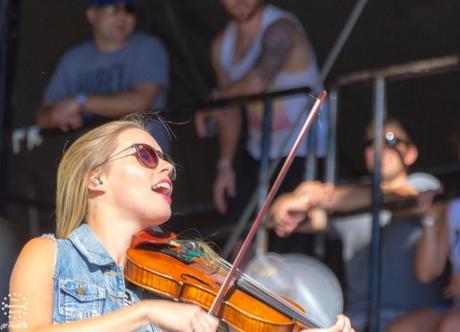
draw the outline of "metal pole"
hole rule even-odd
[[[307,137],[307,150],[306,161],[305,176],[305,180],[310,181],[314,180],[316,176],[317,171],[316,158],[317,136],[317,121],[312,126],[310,131]]]
[[[233,251],[236,242],[237,242],[244,230],[246,228],[251,216],[257,205],[258,199],[258,188],[255,188],[249,200],[239,218],[234,229],[229,238],[226,242],[222,250],[222,257],[223,257],[228,259]],[[278,155],[270,164],[268,172],[268,178],[272,178],[281,162],[283,158]],[[282,146],[284,147],[294,136],[294,132],[291,132],[289,136],[284,140]],[[270,99],[277,98],[271,94],[270,94]],[[306,111],[309,104],[305,104],[305,110]],[[300,117],[298,120],[301,121]]]
[[[319,81],[316,85],[323,84],[338,56],[362,12],[368,0],[359,0],[353,9],[347,21],[329,54],[322,68]],[[316,153],[316,137],[317,125],[315,122],[315,127],[313,127],[308,137],[308,151],[306,165],[306,180],[314,180],[317,172],[315,151]],[[314,238],[314,251],[317,257],[323,258],[325,256],[326,238],[324,234],[317,234]],[[333,146],[335,150],[335,141]]]
[[[321,71],[320,78],[321,76],[321,82],[324,82],[343,47],[362,12],[364,8],[367,3],[367,0],[359,0],[356,4],[351,13],[345,25],[336,41],[325,62]]]
[[[317,161],[316,156],[317,146],[317,142],[318,122],[315,122],[312,126],[310,131],[307,137],[307,152],[305,164],[305,181],[312,181],[316,178],[317,172]],[[315,233],[317,234],[313,234],[313,251],[316,257],[320,259],[324,259],[325,255],[326,247],[326,238],[325,234]]]
[[[0,3],[0,215],[5,215],[5,208],[4,204],[6,195],[6,179],[4,166],[6,157],[6,144],[7,146],[5,131],[5,117],[7,105],[8,105],[6,89],[7,73],[7,68],[8,38],[9,22],[8,18],[9,4],[9,0],[2,0]]]
[[[372,215],[372,226],[371,249],[370,265],[371,269],[370,279],[369,328],[370,332],[378,332],[380,324],[380,290],[381,282],[380,278],[381,264],[381,239],[380,216],[380,207],[382,203],[381,182],[381,160],[383,148],[383,135],[385,111],[385,81],[383,77],[377,77],[374,83],[374,150],[374,171],[372,195],[373,202]]]
[[[0,5],[0,215],[6,215],[7,179],[7,157],[10,151],[12,116],[12,101],[15,64],[17,46],[19,19],[19,1],[0,0]]]
[[[329,121],[328,142],[326,159],[325,170],[325,178],[326,182],[332,183],[336,183],[336,148],[337,126],[338,98],[338,92],[336,88],[333,88],[329,95]]]
[[[271,126],[272,116],[272,99],[268,97],[264,99],[264,108],[263,127],[262,136],[261,159],[259,171],[258,188],[258,204],[259,210],[261,209],[267,196],[270,185],[269,162],[270,163]],[[257,232],[256,239],[256,255],[263,255],[266,249],[266,245],[268,240],[267,231],[263,225],[261,226]]]
[[[184,35],[179,22],[172,6],[172,2],[168,0],[162,0],[160,2],[163,8],[166,18],[169,23],[171,30],[176,41],[179,49],[190,72],[194,80],[194,84],[188,86],[196,89],[195,92],[202,98],[208,93],[208,89],[199,70],[196,62],[190,47]]]

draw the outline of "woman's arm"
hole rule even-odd
[[[35,238],[28,242],[22,250],[15,264],[10,281],[10,294],[15,294],[18,298],[23,299],[25,303],[18,303],[24,305],[27,310],[18,311],[10,310],[10,320],[9,318],[10,331],[31,331],[40,326],[52,325],[53,297],[53,284],[54,264],[56,252],[56,245],[55,240],[48,238]],[[25,316],[19,316],[23,312]],[[27,328],[21,328],[21,326],[27,326]]]
[[[28,242],[21,252],[13,270],[10,285],[10,294],[16,294],[18,298],[24,299],[26,310],[16,311],[12,310],[9,324],[10,332],[19,331],[23,332],[36,331],[77,331],[81,332],[90,331],[133,331],[152,322],[163,329],[179,331],[215,331],[218,323],[216,319],[209,316],[202,310],[198,306],[159,300],[148,300],[99,317],[62,324],[53,324],[53,295],[54,291],[53,280],[56,251],[56,244],[54,240],[49,238],[35,238]]]

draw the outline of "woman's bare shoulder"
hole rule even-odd
[[[19,257],[24,256],[24,258],[28,258],[27,256],[31,256],[35,257],[39,256],[43,256],[44,260],[45,259],[55,258],[53,254],[56,252],[56,240],[51,237],[37,237],[33,238],[26,243],[22,249]]]
[[[16,277],[21,276],[28,275],[29,272],[33,277],[48,276],[52,277],[54,273],[54,268],[56,253],[56,240],[49,237],[39,237],[29,240],[23,247],[18,257],[14,267],[11,280],[14,281]]]
[[[11,321],[20,321],[25,322],[30,328],[52,325],[53,305],[54,298],[53,291],[53,281],[56,250],[56,242],[53,238],[47,237],[41,237],[32,239],[25,244],[20,253],[13,270],[10,282],[10,293],[25,300],[25,304],[27,308],[25,316],[20,314],[21,311],[11,313]]]

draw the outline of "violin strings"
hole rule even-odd
[[[238,270],[238,275],[244,279],[249,285],[263,292],[271,294],[272,296],[278,300],[278,301],[283,302],[287,305],[291,305],[287,301],[277,294],[272,292],[259,282],[250,276],[246,274],[245,274]],[[226,262],[225,263],[229,265],[231,264],[227,262]]]
[[[282,308],[285,314],[305,324],[314,325],[310,327],[319,327],[318,324],[305,317],[305,313],[302,312],[295,307],[293,305],[277,294],[272,292],[253,278],[237,270],[237,273],[243,283],[239,285],[244,288],[245,288],[256,296],[263,301],[267,303],[271,303],[276,302],[275,305]],[[222,268],[226,268],[227,270],[231,267],[230,263],[220,258],[218,260]]]
[[[243,284],[241,286],[251,290],[259,296],[262,301],[266,301],[266,303],[271,303],[275,302],[276,307],[282,309],[280,310],[288,316],[297,320],[311,327],[320,327],[317,323],[306,317],[304,312],[295,307],[290,303],[283,298],[269,291],[266,291],[264,287],[260,287],[250,281],[250,279],[245,278],[242,280]]]
[[[245,274],[238,270],[237,272],[240,277],[244,280],[251,286],[263,292],[268,294],[280,302],[282,302],[286,305],[292,307],[292,305],[283,298],[277,294],[269,290],[259,282],[250,276],[246,274]],[[219,259],[220,263],[222,263],[226,268],[230,268],[231,267],[230,263],[222,259]],[[295,309],[294,306],[293,309]]]
[[[285,299],[269,290],[253,278],[245,274],[238,269],[236,273],[240,281],[239,286],[243,289],[247,291],[260,300],[270,305],[275,306],[288,316],[310,327],[319,327],[318,324],[305,317],[305,313],[301,311]],[[208,246],[201,242],[200,242],[198,246],[201,250],[205,258],[204,261],[208,267],[208,268],[214,265],[216,269],[211,273],[216,273],[220,267],[227,272],[231,269],[232,265],[217,255],[210,253],[214,253]],[[192,249],[197,250],[195,244]]]
[[[277,294],[272,292],[251,277],[242,273],[241,271],[238,271],[238,275],[241,277],[241,281],[240,286],[242,287],[256,296],[261,300],[267,303],[272,304],[282,309],[285,314],[302,322],[306,319],[303,312],[301,312],[291,304]],[[224,262],[228,265],[230,263]]]

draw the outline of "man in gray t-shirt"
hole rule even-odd
[[[413,255],[416,238],[420,233],[419,224],[412,222],[418,220],[417,211],[405,211],[404,216],[392,216],[390,212],[382,210],[379,223],[384,226],[382,244],[382,284],[380,318],[382,331],[393,320],[418,306],[438,303],[440,298],[433,286],[425,286],[418,282],[412,267]],[[343,259],[345,271],[346,312],[349,316],[356,331],[364,331],[367,324],[369,301],[370,251],[372,218],[369,212],[331,219],[332,226],[342,241],[343,249]],[[305,217],[305,213],[315,207],[323,208],[331,212],[351,212],[371,206],[371,186],[348,185],[336,187],[331,195],[329,188],[317,182],[311,183],[302,183],[293,193],[282,196],[274,202],[271,211],[278,235],[287,237]],[[405,130],[397,120],[387,119],[384,128],[384,147],[382,155],[382,178],[381,187],[385,201],[397,200],[414,197],[419,193],[428,190],[436,190],[440,188],[440,182],[432,176],[422,173],[408,174],[408,169],[416,160],[419,154],[416,147]],[[366,137],[368,141],[364,152],[367,168],[372,173],[374,169],[374,150],[373,129],[369,128]],[[404,219],[405,221],[391,223],[391,219]]]
[[[93,40],[81,44],[68,51],[61,59],[46,89],[43,100],[37,112],[37,123],[42,128],[59,128],[63,131],[79,128],[84,125],[120,117],[130,113],[147,111],[164,107],[166,103],[166,93],[169,82],[168,72],[169,62],[167,53],[162,43],[157,39],[142,33],[133,33],[136,21],[135,8],[135,0],[89,0],[85,15],[93,30]],[[161,123],[153,121],[151,131],[162,147],[167,150],[170,144],[165,128]]]
[[[418,223],[419,217],[413,214],[398,216],[387,210],[381,210],[380,215],[380,225],[383,229],[382,242],[381,295],[380,322],[382,330],[395,319],[412,310],[426,305],[430,306],[442,301],[437,291],[441,285],[438,281],[432,287],[424,285],[417,280],[413,266],[415,244],[422,233]],[[340,217],[330,218],[331,230],[337,234],[341,241],[346,285],[347,312],[358,331],[362,331],[367,324],[369,301],[370,273],[372,217],[371,213],[361,213]],[[419,192],[430,190],[439,190],[441,186],[440,181],[431,175],[424,173],[414,173],[407,176],[404,186]]]

